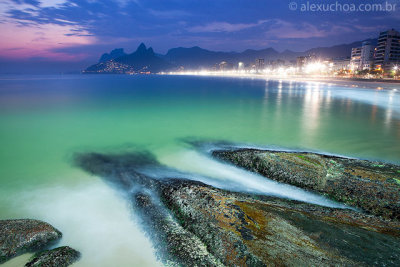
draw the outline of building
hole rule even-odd
[[[233,64],[225,61],[223,61],[218,64],[218,69],[221,71],[228,71],[233,69],[234,68]]]
[[[374,65],[376,69],[391,70],[400,63],[400,33],[393,29],[380,33],[378,40],[378,44],[375,53],[375,60]]]
[[[317,62],[318,60],[316,56],[317,55],[311,54],[313,55],[301,56],[297,57],[296,62],[296,63],[297,72],[301,73],[304,72],[304,71],[307,66],[308,65]]]
[[[296,65],[298,71],[302,71],[304,68],[307,62],[307,57],[303,56],[299,56],[298,58],[297,56]]]
[[[335,72],[341,71],[345,71],[349,70],[351,62],[350,58],[336,58],[332,60],[331,65],[331,70]]]
[[[256,59],[256,60],[255,64],[256,70],[264,70],[265,68],[265,62],[263,58],[258,58],[260,59]]]
[[[363,70],[371,70],[373,66],[374,56],[374,48],[371,44],[371,43],[366,41],[362,43],[361,52],[360,65],[360,69]]]
[[[219,70],[224,71],[226,71],[228,68],[228,63],[225,61],[223,61],[219,63]]]
[[[366,41],[364,42],[363,42],[361,47],[353,48],[352,47],[351,58],[351,63],[350,61],[351,70],[356,71],[366,70],[370,70],[371,69],[373,65],[374,55],[374,48],[371,44],[370,42]]]
[[[238,70],[244,70],[245,68],[245,66],[243,62],[239,62],[238,65]]]
[[[357,48],[352,48],[351,55],[350,65],[351,70],[355,70],[354,71],[362,69],[361,68],[361,58],[362,48],[360,47],[355,47]]]

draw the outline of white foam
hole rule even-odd
[[[62,186],[40,189],[22,193],[15,199],[20,199],[15,204],[24,211],[27,217],[44,220],[59,229],[63,234],[63,238],[57,246],[67,245],[82,252],[82,258],[73,266],[162,266],[155,257],[154,250],[151,243],[141,230],[126,202],[117,192],[97,178],[92,177],[93,182],[86,184],[80,184],[73,187]]]
[[[172,154],[159,158],[162,163],[179,170],[199,174],[193,177],[187,176],[188,179],[199,180],[213,186],[224,189],[244,192],[275,196],[329,207],[338,208],[350,208],[347,206],[330,200],[324,197],[290,185],[281,183],[275,181],[234,166],[220,162],[198,152],[186,150],[179,153]]]

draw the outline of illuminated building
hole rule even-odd
[[[400,64],[400,33],[393,29],[383,32],[381,32],[378,39],[378,43],[375,54],[375,60],[374,64],[376,69],[380,69],[381,68],[385,70],[390,70],[396,65]]]
[[[353,48],[352,48],[350,65],[352,70],[370,70],[373,64],[374,51],[374,47],[370,44],[372,43],[365,41],[367,42],[363,42],[361,47]]]

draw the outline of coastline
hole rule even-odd
[[[146,226],[142,228],[154,241],[156,252],[161,262],[174,265],[192,265],[225,266],[237,265],[250,266],[288,265],[294,266],[311,264],[320,266],[343,265],[347,266],[380,265],[398,265],[399,259],[395,257],[399,252],[398,187],[396,177],[400,166],[388,164],[306,153],[271,152],[251,149],[212,151],[209,156],[268,178],[262,170],[268,169],[274,174],[271,178],[278,182],[286,182],[300,188],[314,189],[317,194],[328,196],[357,209],[331,207],[269,195],[225,189],[185,177],[164,179],[165,175],[151,176],[140,170],[142,165],[158,169],[161,173],[170,171],[149,154],[134,152],[126,154],[106,154],[94,152],[78,154],[74,157],[76,166],[87,172],[99,177],[125,194],[134,212],[138,213]],[[284,175],[289,181],[282,181],[278,175]],[[265,158],[266,154],[279,156]],[[259,153],[263,154],[259,158],[255,158]],[[288,159],[293,164],[286,164]],[[375,189],[374,184],[381,187]]]
[[[400,90],[400,80],[373,79],[353,78],[325,77],[326,76],[309,77],[291,76],[263,75],[257,74],[239,73],[229,73],[207,72],[189,72],[185,73],[162,73],[158,75],[188,76],[198,76],[217,77],[240,78],[246,78],[266,80],[270,80],[290,82],[309,82],[343,86],[346,87],[351,87],[368,89],[381,90]]]

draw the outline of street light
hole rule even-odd
[[[399,69],[398,65],[395,65],[393,68],[393,74],[394,78],[396,78],[398,69]]]

